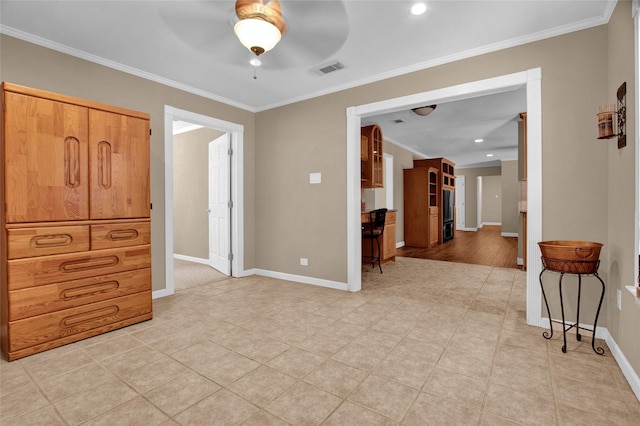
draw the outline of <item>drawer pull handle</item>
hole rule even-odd
[[[111,187],[111,146],[109,142],[105,141],[98,142],[98,186],[103,189],[107,189]]]
[[[106,293],[119,289],[119,281],[112,280],[100,283],[87,285],[64,290],[59,295],[59,299],[67,301],[87,297],[91,297],[97,295]]]
[[[119,307],[115,305],[93,311],[70,316],[63,318],[60,322],[60,327],[67,328],[74,327],[95,321],[114,316],[119,312]]]
[[[137,230],[133,229],[126,229],[124,230],[114,230],[110,231],[107,235],[107,239],[114,241],[131,240],[137,238],[139,234]]]
[[[91,259],[84,259],[73,261],[64,262],[60,266],[60,270],[63,272],[76,272],[94,269],[111,267],[116,266],[119,262],[118,256],[109,256],[105,257]]]
[[[34,236],[30,241],[31,247],[36,249],[41,248],[62,247],[71,244],[73,240],[72,236],[68,234],[55,234],[51,235],[44,235]]]

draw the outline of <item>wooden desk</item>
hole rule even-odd
[[[397,210],[393,210],[389,210],[386,215],[384,232],[380,243],[383,255],[381,261],[381,265],[395,260],[396,252],[396,214]],[[362,246],[362,256],[371,256],[371,247],[369,241],[363,241]],[[361,216],[362,218],[362,223],[368,223],[370,218],[368,212],[363,212]],[[377,245],[374,241],[374,253],[377,258]],[[363,264],[370,264],[370,260],[368,261],[363,261]]]

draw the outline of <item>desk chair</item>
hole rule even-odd
[[[369,212],[369,222],[364,224],[362,228],[362,236],[363,240],[370,240],[371,248],[371,256],[364,256],[362,257],[371,258],[372,269],[375,267],[375,262],[377,261],[382,274],[381,261],[382,254],[381,252],[380,239],[384,232],[386,214],[388,209],[383,208]],[[374,239],[376,243],[378,250],[377,252],[378,256],[375,256],[374,245]]]

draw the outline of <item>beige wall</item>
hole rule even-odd
[[[175,254],[204,259],[209,259],[209,240],[208,205],[209,193],[208,170],[208,143],[225,134],[223,132],[206,128],[202,128],[173,136],[173,160],[174,192],[173,208],[174,250]]]
[[[502,206],[502,227],[501,232],[506,233],[517,234],[520,230],[518,225],[519,219],[518,202],[520,198],[520,183],[518,180],[518,161],[502,161],[501,166]]]
[[[634,138],[637,132],[636,109],[633,44],[634,36],[630,2],[619,2],[608,26],[606,62],[608,77],[607,89],[600,103],[614,103],[617,88],[625,81],[627,85],[626,105],[627,109],[627,146],[619,151],[615,140],[600,141],[605,152],[601,166],[607,171],[607,191],[594,197],[598,203],[606,204],[607,212],[605,219],[608,233],[605,247],[607,262],[601,263],[600,272],[606,275],[607,292],[605,304],[606,308],[606,326],[636,372],[640,376],[640,306],[636,305],[632,296],[624,287],[636,283],[637,270],[635,270],[634,253],[635,238],[637,226],[634,215],[638,202],[637,186],[635,180],[637,148]],[[621,290],[622,310],[616,309],[616,290]]]
[[[152,223],[152,271],[154,292],[165,288],[165,198],[164,177],[165,169],[164,146],[164,109],[165,105],[244,125],[244,141],[245,227],[244,250],[245,268],[253,268],[255,263],[254,248],[255,237],[254,218],[254,163],[255,159],[254,138],[255,129],[254,114],[249,112],[109,68],[31,44],[5,35],[0,35],[0,74],[5,81],[149,113],[151,117],[151,199],[153,206],[151,213]]]
[[[464,169],[456,167],[455,172],[457,176],[465,176],[465,227],[468,229],[474,229],[480,226],[477,219],[478,213],[477,209],[478,203],[478,192],[477,177],[482,176],[501,176],[501,167],[486,167],[482,168],[468,168]]]
[[[482,190],[482,203],[481,208],[482,224],[501,224],[502,220],[502,180],[501,176],[485,176],[482,180],[483,189]]]

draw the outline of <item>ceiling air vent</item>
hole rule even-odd
[[[340,70],[346,67],[341,63],[337,61],[336,61],[329,64],[322,65],[316,68],[312,69],[313,72],[319,75],[325,75],[332,72]]]
[[[395,124],[401,124],[406,122],[402,119],[395,119],[390,121]]]

